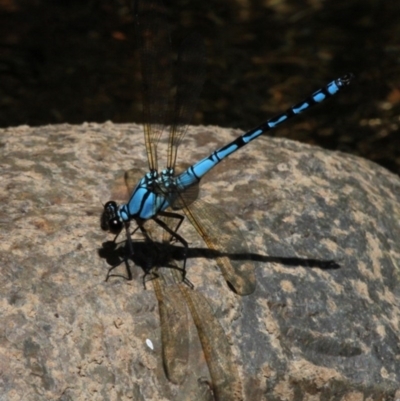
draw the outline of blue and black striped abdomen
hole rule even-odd
[[[212,153],[211,155],[203,159],[190,167],[176,179],[177,185],[181,188],[185,188],[190,186],[197,182],[209,171],[216,165],[225,158],[261,135],[278,126],[287,120],[297,115],[310,108],[314,105],[322,102],[329,97],[334,95],[340,90],[348,85],[353,77],[351,73],[331,82],[323,88],[317,91],[303,101],[292,107],[283,113],[266,121],[266,122],[242,135],[230,143]]]

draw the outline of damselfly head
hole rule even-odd
[[[113,234],[117,234],[121,231],[123,227],[123,223],[119,218],[117,213],[118,209],[117,203],[114,201],[109,201],[104,205],[104,209],[100,221],[102,230],[111,232]]]

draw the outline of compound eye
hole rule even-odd
[[[109,201],[104,205],[104,209],[100,220],[101,228],[105,231],[109,231],[113,233],[118,233],[122,228],[122,222],[120,222],[117,214],[118,208],[117,204],[113,201]]]
[[[123,223],[119,220],[115,218],[111,218],[108,223],[108,227],[109,231],[113,234],[117,234],[121,231],[123,227]]]

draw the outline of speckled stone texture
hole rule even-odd
[[[202,181],[201,196],[231,214],[244,234],[256,265],[257,290],[249,296],[241,297],[230,291],[212,258],[200,258],[189,254],[187,277],[207,299],[229,339],[242,383],[243,395],[234,399],[279,401],[284,400],[399,400],[400,393],[400,179],[374,163],[349,155],[327,151],[287,140],[260,138],[219,165]],[[132,282],[117,277],[104,282],[109,264],[96,252],[103,242],[113,238],[100,230],[99,217],[104,202],[110,199],[115,180],[132,167],[147,169],[141,126],[106,123],[75,126],[20,127],[0,130],[0,262],[0,400],[210,400],[212,387],[193,323],[190,327],[191,353],[186,383],[176,385],[168,382],[163,369],[157,300],[151,285],[143,286],[141,269],[134,269]],[[195,162],[235,137],[240,132],[213,127],[192,127],[180,149],[179,160],[185,163]],[[189,223],[184,222],[179,233],[188,240],[191,249],[205,248],[204,244]],[[145,344],[150,339],[154,349]]]

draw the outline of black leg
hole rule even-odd
[[[157,214],[164,217],[175,219],[178,220],[178,224],[176,225],[175,229],[171,230],[176,234],[181,225],[185,217],[177,213],[172,212],[168,212],[162,211]],[[173,235],[172,234],[168,242],[171,242],[172,238],[178,239]]]
[[[181,235],[177,234],[177,232],[171,229],[165,222],[161,220],[156,217],[153,217],[152,219],[173,237],[183,245],[184,249],[184,258],[182,278],[184,282],[186,278],[186,264],[188,247],[188,243]],[[165,212],[159,213],[159,214],[165,217],[177,218],[178,215],[183,221],[183,217],[177,214],[173,213]],[[178,224],[179,228],[180,224]]]
[[[110,277],[114,276],[126,278],[129,281],[133,280],[132,279],[132,273],[129,264],[129,258],[133,256],[134,254],[133,244],[131,236],[139,229],[139,226],[135,228],[135,229],[131,234],[129,231],[129,222],[125,224],[126,238],[129,255],[124,255],[124,259],[119,263],[111,267],[108,271],[105,282],[106,281],[107,282]],[[127,274],[127,278],[123,276],[119,275],[112,275],[111,272],[123,262],[125,263],[126,267]],[[113,241],[114,243],[120,233],[118,233],[114,239]]]

